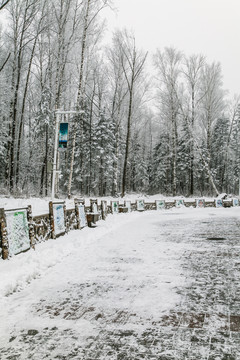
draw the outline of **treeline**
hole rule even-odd
[[[55,122],[57,109],[77,111],[76,115],[63,115],[61,120],[69,122],[69,139],[67,150],[59,150],[57,163],[59,171],[56,183],[56,191],[59,195],[76,194],[95,196],[124,194],[130,191],[153,193],[193,195],[226,192],[238,193],[240,168],[239,164],[240,158],[239,139],[240,133],[239,98],[229,102],[223,89],[221,67],[216,63],[209,64],[202,55],[185,56],[182,52],[172,48],[157,50],[154,58],[138,48],[133,34],[126,30],[117,30],[113,35],[111,45],[102,46],[104,32],[103,9],[111,5],[109,0],[10,0],[2,11],[8,18],[8,25],[0,31],[0,167],[0,181],[1,193],[49,196],[51,187]],[[155,70],[154,77],[147,74],[147,63],[153,62]]]

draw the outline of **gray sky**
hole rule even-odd
[[[155,52],[156,48],[162,49],[166,46],[173,46],[182,51],[187,55],[196,54],[202,54],[206,56],[208,62],[217,61],[221,62],[223,76],[224,88],[229,90],[231,95],[240,93],[240,0],[113,0],[115,5],[118,9],[117,14],[110,11],[106,12],[109,29],[112,30],[116,27],[126,27],[134,31],[138,47],[142,48],[149,51],[150,55]]]

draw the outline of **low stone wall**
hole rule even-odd
[[[40,242],[48,240],[50,237],[51,239],[51,234],[50,219],[49,214],[45,214],[41,215],[33,217],[33,225],[35,237],[35,243],[40,243]]]
[[[216,207],[215,202],[216,201],[205,201],[205,207],[208,207],[206,208],[211,207]]]
[[[77,218],[75,209],[66,209],[66,214],[65,212],[66,220],[66,230],[67,232],[71,230],[76,230],[77,228]]]
[[[196,202],[190,201],[185,201],[184,204],[186,207],[196,207]]]
[[[168,209],[175,207],[175,202],[171,201],[172,202],[167,202],[166,200],[165,204],[165,208]]]
[[[153,203],[147,203],[146,201],[144,209],[147,210],[156,210],[156,203],[155,202]]]

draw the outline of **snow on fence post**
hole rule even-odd
[[[76,216],[77,220],[77,229],[81,229],[87,225],[85,209],[85,200],[83,199],[74,199],[75,207]]]
[[[90,213],[88,213],[86,214],[88,226],[90,227],[94,227],[96,226],[96,222],[99,220],[100,214],[98,211],[98,206],[97,199],[90,199]]]
[[[0,235],[1,249],[1,253],[3,254],[0,254],[4,260],[8,258],[9,253],[8,252],[8,245],[7,228],[6,217],[5,215],[4,208],[0,208]]]
[[[119,201],[111,201],[111,206],[112,214],[119,213]]]
[[[33,221],[32,210],[32,206],[30,205],[28,205],[27,210],[27,215],[29,230],[30,245],[35,251],[35,237]]]
[[[144,211],[145,209],[145,207],[144,200],[140,199],[138,200],[136,200],[136,205],[137,211]]]
[[[98,206],[97,199],[90,199],[90,212],[96,214],[98,214]]]
[[[106,220],[107,216],[107,201],[105,200],[101,200],[101,205],[102,219],[105,220]]]
[[[50,201],[49,204],[50,221],[51,231],[51,235],[53,239],[60,235],[65,234],[66,230],[65,219],[66,208],[65,203],[64,201],[60,202],[54,202]]]

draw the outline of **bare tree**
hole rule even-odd
[[[36,23],[35,33],[33,37],[29,41],[29,47],[31,43],[30,55],[28,61],[27,72],[26,76],[25,83],[23,86],[23,95],[22,102],[19,113],[19,126],[17,143],[16,160],[16,188],[18,185],[19,180],[20,160],[20,155],[21,143],[23,131],[23,127],[25,112],[26,103],[27,99],[27,94],[29,86],[31,71],[37,43],[40,34],[43,30],[44,29],[42,25],[43,19],[44,21],[45,12],[46,0],[42,1],[42,6],[38,11],[36,10],[35,14],[39,13],[38,14]]]
[[[4,0],[0,1],[0,10],[1,10],[8,4],[10,0]]]
[[[81,107],[80,103],[82,95],[83,77],[83,69],[85,61],[86,40],[87,36],[87,32],[89,25],[89,12],[90,8],[91,0],[87,0],[85,13],[84,20],[83,32],[81,46],[81,58],[79,76],[77,98],[76,105],[77,103],[76,109],[78,113]],[[71,156],[70,169],[68,185],[68,189],[67,190],[69,199],[71,196],[71,191],[72,181],[74,162],[75,153],[76,141],[76,130],[77,132],[76,125],[77,120],[76,118],[74,122],[73,133],[73,137],[72,152]]]
[[[16,3],[12,4],[11,12],[13,28],[13,36],[12,40],[13,42],[14,54],[12,74],[12,91],[13,95],[11,103],[10,111],[11,129],[11,135],[9,167],[10,167],[9,176],[10,191],[12,192],[14,188],[15,179],[16,159],[15,149],[17,129],[18,114],[18,110],[20,97],[20,91],[21,80],[23,72],[24,57],[29,40],[29,29],[33,21],[36,14],[37,8],[36,6],[37,0],[26,0],[23,5],[19,0],[17,0]]]
[[[109,101],[108,110],[111,118],[114,124],[115,146],[114,152],[115,158],[113,166],[112,192],[112,196],[116,196],[119,188],[120,178],[119,180],[120,166],[119,162],[120,152],[120,134],[124,116],[124,104],[128,94],[128,90],[126,86],[125,76],[122,70],[121,55],[121,46],[119,49],[118,38],[117,33],[113,38],[113,42],[112,47],[107,48],[108,70],[108,75],[110,83]]]
[[[147,54],[137,49],[136,44],[135,37],[124,30],[125,31],[116,33],[117,40],[120,51],[120,56],[122,70],[126,81],[129,100],[128,98],[127,124],[126,138],[125,145],[125,153],[123,167],[121,196],[124,197],[126,189],[127,171],[129,155],[131,135],[132,116],[133,108],[134,94],[135,88],[140,77],[144,69],[144,65],[146,60]]]
[[[154,58],[154,62],[160,78],[159,93],[160,99],[161,109],[165,114],[165,118],[170,128],[171,149],[169,158],[171,159],[172,167],[172,192],[175,197],[177,189],[177,154],[178,132],[178,127],[177,120],[179,112],[180,103],[179,98],[179,80],[181,69],[182,53],[173,48],[165,48],[165,52],[158,50]]]
[[[233,127],[239,117],[239,112],[240,96],[234,96],[233,100],[228,104],[228,110],[230,123],[229,132],[227,136],[227,142],[226,142],[224,151],[223,156],[223,164],[221,180],[221,185],[223,189],[224,181],[226,185],[225,191],[227,192],[229,190],[227,189],[228,183],[228,175],[227,170],[228,166],[230,149],[232,133],[233,133]]]
[[[208,172],[208,176],[211,172],[212,165],[211,161],[212,145],[212,141],[213,129],[217,119],[220,117],[225,107],[224,96],[225,94],[222,88],[222,80],[221,67],[219,63],[214,63],[210,64],[205,64],[202,74],[201,81],[201,92],[202,96],[201,107],[201,117],[203,133],[205,144],[205,156]],[[212,175],[209,178],[210,185],[211,183],[216,193],[218,191],[213,183]]]
[[[84,17],[82,34],[81,45],[81,56],[79,72],[79,76],[77,93],[76,104],[76,110],[79,115],[75,117],[75,120],[73,126],[73,136],[71,156],[70,165],[69,177],[67,191],[69,199],[71,196],[71,192],[72,182],[74,163],[76,143],[77,127],[77,122],[80,121],[80,130],[82,127],[82,121],[81,110],[83,98],[83,86],[84,70],[84,66],[86,61],[87,39],[88,35],[89,35],[92,28],[97,17],[101,11],[103,9],[109,5],[109,0],[103,0],[99,1],[93,0],[84,0]],[[81,192],[81,185],[80,190]]]
[[[190,195],[193,195],[194,191],[194,150],[195,146],[194,145],[194,141],[192,135],[194,132],[194,128],[196,125],[197,111],[201,100],[201,96],[199,94],[199,88],[201,76],[201,72],[203,67],[205,63],[205,58],[201,55],[193,55],[188,58],[185,58],[185,63],[186,71],[184,68],[183,73],[187,81],[187,87],[190,99],[190,119],[189,126],[191,127],[190,136],[190,170],[189,168],[190,176]]]
[[[1,65],[0,70],[0,72],[3,70],[9,59],[11,55],[11,53],[9,53],[4,61]]]
[[[3,70],[9,59],[11,55],[11,53],[10,51],[1,65],[0,63],[0,73]],[[4,0],[0,1],[0,10],[1,10],[7,5],[10,0],[8,0],[2,1]]]
[[[9,52],[6,58],[0,66],[0,72],[2,71],[9,59],[11,55],[11,53]],[[10,0],[4,0],[0,1],[0,10],[1,10],[8,4]]]

